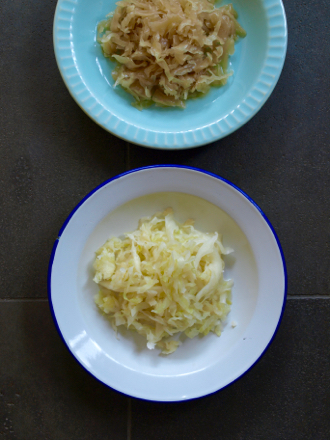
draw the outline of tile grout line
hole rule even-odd
[[[330,299],[330,295],[326,294],[322,295],[316,294],[314,295],[288,295],[287,298],[288,300],[297,299]]]
[[[133,399],[129,398],[128,399],[127,416],[127,440],[131,440],[131,400]]]
[[[130,145],[128,141],[126,144],[127,145],[126,154],[126,171],[129,171],[130,169]]]
[[[0,302],[4,303],[5,302],[48,302],[48,298],[0,298]]]
[[[13,302],[48,302],[48,298],[0,298],[0,303]],[[307,299],[330,299],[330,295],[326,294],[322,295],[317,294],[313,295],[289,295],[287,296],[287,300],[293,300],[302,299],[300,300]]]

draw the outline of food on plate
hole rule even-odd
[[[183,224],[178,223],[173,217],[173,210],[169,208],[163,212],[140,219],[137,230],[125,234],[124,238],[111,238],[97,250],[94,265],[95,273],[94,280],[101,288],[95,299],[97,306],[110,320],[113,328],[117,333],[117,328],[122,325],[146,337],[148,349],[153,349],[156,345],[165,355],[174,352],[181,343],[178,339],[173,338],[176,333],[183,333],[190,338],[200,335],[207,335],[210,331],[220,336],[222,329],[222,324],[230,310],[232,281],[223,279],[224,263],[222,255],[229,253],[232,249],[225,248],[218,233],[204,233],[194,229],[194,220],[188,220]]]
[[[237,13],[231,4],[216,8],[213,0],[122,0],[117,3],[117,9],[108,15],[106,20],[101,21],[98,26],[98,40],[102,47],[104,55],[116,61],[117,65],[112,74],[116,85],[120,85],[136,99],[135,106],[140,109],[154,103],[158,105],[185,107],[185,101],[189,98],[196,97],[208,92],[211,86],[221,86],[226,84],[227,78],[233,73],[227,72],[228,56],[234,54],[234,44],[238,37],[243,37],[247,34],[237,21]]]

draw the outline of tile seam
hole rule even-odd
[[[126,158],[125,162],[126,167],[126,171],[129,171],[130,169],[130,143],[128,142],[126,142]]]
[[[319,294],[316,294],[312,295],[288,295],[287,298],[288,300],[295,299],[330,299],[330,295],[324,294],[325,295]]]
[[[132,418],[131,413],[132,412],[131,407],[131,398],[128,398],[127,411],[127,440],[131,440],[132,436],[131,435],[132,430],[131,427]]]
[[[48,298],[0,298],[0,302],[4,303],[5,302],[48,302]]]
[[[0,302],[4,303],[5,302],[48,302],[48,298],[0,298]],[[330,299],[330,295],[328,294],[316,294],[312,295],[288,295],[287,298],[288,300],[297,299]]]

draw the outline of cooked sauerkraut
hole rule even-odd
[[[101,22],[98,26],[98,38],[105,56],[116,60],[118,64],[112,74],[116,85],[120,85],[136,98],[136,106],[140,108],[155,103],[159,105],[185,107],[184,101],[208,92],[211,86],[219,86],[224,85],[231,73],[227,72],[227,64],[228,56],[234,53],[234,43],[239,36],[245,36],[245,31],[237,21],[237,14],[231,4],[218,8],[214,8],[214,0],[122,0],[117,3],[117,9],[108,15],[108,19]]]
[[[174,220],[172,208],[141,220],[137,230],[126,234],[124,239],[111,238],[96,252],[94,281],[101,287],[95,299],[97,306],[110,320],[113,328],[117,333],[117,327],[122,325],[146,337],[148,349],[153,349],[156,345],[165,355],[174,352],[180,344],[180,340],[171,338],[176,334],[182,332],[190,338],[200,335],[206,335],[211,331],[220,336],[223,322],[230,310],[232,280],[227,281],[223,279],[224,263],[222,255],[232,251],[223,247],[219,233],[204,233],[195,229],[191,220],[181,224]]]

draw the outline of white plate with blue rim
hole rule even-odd
[[[225,137],[242,126],[259,111],[272,92],[280,76],[285,60],[287,45],[287,26],[284,8],[281,0],[233,0],[232,2],[239,15],[239,22],[247,32],[247,36],[236,44],[235,54],[230,59],[229,70],[234,71],[226,85],[220,88],[214,88],[204,97],[188,101],[185,109],[152,107],[139,111],[131,105],[134,99],[119,87],[115,88],[111,73],[116,65],[103,56],[100,46],[96,41],[97,25],[111,11],[116,8],[116,0],[98,0],[97,2],[81,0],[58,0],[54,21],[53,35],[56,60],[63,79],[70,93],[77,103],[95,122],[113,134],[130,142],[151,148],[168,149],[183,149],[203,145]]]
[[[64,342],[74,357],[87,371],[104,384],[126,395],[153,401],[180,401],[197,398],[220,390],[232,383],[250,370],[266,351],[278,328],[285,306],[287,281],[285,261],[277,235],[263,212],[244,192],[223,178],[199,169],[172,165],[166,165],[137,169],[117,176],[103,183],[83,199],[66,220],[54,244],[49,266],[48,289],[51,311],[58,330]],[[157,349],[149,350],[143,337],[130,330],[122,330],[116,335],[108,320],[100,313],[93,299],[99,290],[93,280],[93,263],[96,250],[111,236],[119,236],[136,228],[140,218],[168,208],[173,207],[176,220],[195,219],[195,227],[205,232],[217,231],[222,234],[224,245],[233,248],[233,253],[225,257],[225,268],[224,279],[233,279],[232,306],[220,338],[211,332],[208,336],[182,340],[182,345],[172,354],[164,356]]]

